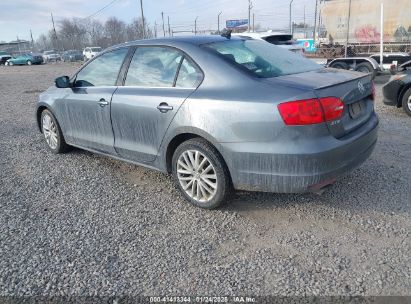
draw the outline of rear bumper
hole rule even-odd
[[[295,148],[290,148],[287,154],[283,152],[287,150],[287,143],[281,143],[282,153],[276,153],[272,143],[228,143],[222,144],[224,157],[231,173],[234,188],[238,190],[244,190],[283,193],[295,193],[308,192],[335,179],[344,175],[362,164],[372,153],[377,141],[378,119],[375,114],[365,125],[342,140],[336,139],[330,136],[319,140],[316,151],[310,151],[306,154],[294,153]],[[295,143],[288,145],[295,147]]]

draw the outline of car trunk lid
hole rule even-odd
[[[285,86],[302,88],[313,91],[318,98],[331,97],[336,97],[342,100],[344,104],[344,111],[342,117],[336,120],[327,122],[327,126],[330,132],[334,137],[339,138],[345,136],[354,131],[366,123],[371,116],[374,110],[373,89],[372,79],[370,75],[350,71],[331,69],[322,69],[298,74],[281,76],[275,78],[278,85],[279,81],[281,85]]]

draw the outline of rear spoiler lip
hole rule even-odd
[[[324,89],[327,88],[331,87],[335,85],[348,83],[349,82],[358,80],[366,78],[371,77],[371,74],[363,74],[365,75],[360,75],[356,77],[351,78],[344,81],[337,82],[330,84],[328,84],[324,86],[314,88],[314,90]],[[370,81],[372,80],[371,78]]]

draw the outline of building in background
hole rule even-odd
[[[31,51],[32,44],[28,41],[19,39],[19,40],[7,42],[0,42],[0,51],[4,51],[10,54],[19,54],[32,52]]]

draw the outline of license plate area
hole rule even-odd
[[[364,107],[364,105],[362,101],[360,101],[350,104],[348,108],[349,112],[351,118],[354,119],[358,118],[362,114]]]

